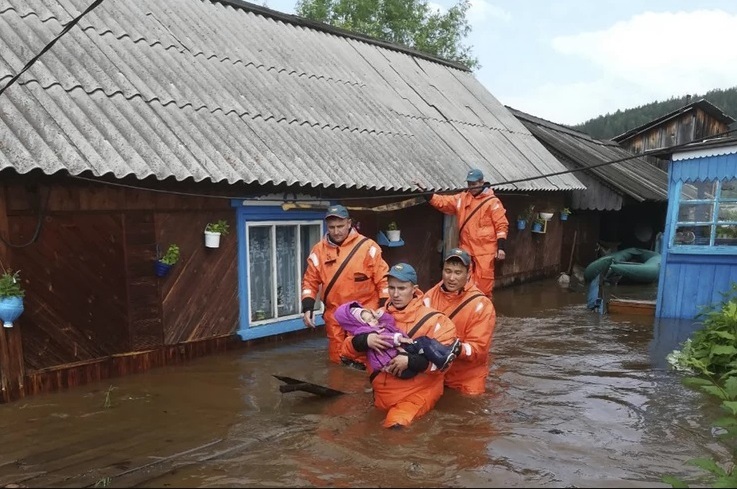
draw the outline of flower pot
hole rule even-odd
[[[568,220],[569,214],[567,213],[561,213],[560,217],[561,221],[565,221]]]
[[[542,224],[538,222],[534,222],[532,226],[531,230],[535,232],[541,232],[543,228],[543,226]]]
[[[219,248],[220,242],[221,233],[215,232],[205,231],[205,246],[209,248]]]
[[[400,230],[387,230],[386,232],[387,238],[390,242],[391,241],[395,242],[400,240]]]
[[[539,215],[540,219],[542,219],[546,221],[548,221],[553,217],[554,213],[550,212],[540,212]]]
[[[526,220],[522,219],[518,219],[517,222],[517,229],[520,230],[524,230],[526,226]]]
[[[162,277],[166,276],[169,272],[172,266],[173,265],[166,264],[159,260],[158,259],[155,263],[155,272],[158,277]]]
[[[22,297],[17,296],[15,297],[8,297],[0,299],[0,318],[3,322],[3,327],[10,328],[13,326],[13,322],[21,315],[24,310],[23,301]]]

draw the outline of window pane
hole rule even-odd
[[[709,245],[710,239],[711,226],[681,226],[677,228],[674,238],[674,245]]]
[[[249,277],[250,303],[251,321],[256,321],[273,318],[272,279],[272,250],[270,226],[250,226],[248,233]]]
[[[309,255],[313,246],[318,243],[322,236],[321,231],[321,226],[317,224],[312,225],[302,225],[301,228],[301,244],[300,242],[302,259],[300,265],[300,277],[303,277],[306,268]],[[318,300],[315,306],[315,310],[320,310],[322,307],[322,303]]]
[[[284,225],[276,227],[276,253],[277,275],[277,311],[279,317],[295,314],[298,312],[299,289],[296,276],[298,270],[297,255],[297,229],[296,225]]]
[[[737,179],[732,179],[723,182],[721,192],[721,199],[737,199]]]
[[[715,200],[717,181],[708,181],[706,182],[696,182],[684,183],[682,187],[680,200]]]
[[[719,221],[737,221],[737,203],[722,203],[719,205],[718,218]]]
[[[681,204],[679,208],[678,222],[710,222],[712,219],[713,204]]]
[[[715,245],[730,246],[737,246],[737,225],[719,225],[716,230]]]

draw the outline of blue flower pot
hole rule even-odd
[[[561,221],[564,221],[568,220],[569,214],[565,213],[561,213],[560,218]]]
[[[541,232],[543,228],[542,224],[535,222],[532,226],[532,231],[539,232]]]
[[[163,277],[167,275],[172,266],[172,265],[167,264],[157,260],[155,263],[155,272],[158,277]]]
[[[0,318],[3,322],[3,327],[8,328],[13,326],[13,322],[21,315],[24,310],[23,301],[23,297],[8,297],[0,299]]]
[[[517,221],[517,228],[518,230],[522,230],[525,229],[526,225],[526,220],[520,219],[518,220]]]

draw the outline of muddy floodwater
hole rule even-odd
[[[660,478],[668,474],[682,477],[695,486],[706,484],[703,471],[684,463],[693,457],[713,457],[720,462],[730,461],[728,448],[712,434],[711,423],[721,413],[714,399],[681,386],[678,374],[668,369],[664,357],[694,330],[692,322],[654,321],[652,317],[600,315],[585,309],[586,291],[560,288],[555,281],[543,281],[496,291],[495,302],[499,316],[492,351],[493,362],[486,395],[472,399],[448,390],[433,411],[403,431],[381,429],[383,414],[373,407],[366,373],[326,362],[326,340],[319,334],[244,349],[175,366],[0,405],[0,487],[12,484],[28,487],[424,487],[667,487]],[[328,400],[303,392],[281,393],[276,375],[295,377],[344,391],[349,394]]]

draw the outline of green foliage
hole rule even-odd
[[[689,100],[688,95],[676,97],[663,101],[657,101],[630,109],[618,110],[614,113],[599,116],[572,127],[599,139],[610,139],[642,125],[646,124],[693,101],[703,98],[723,110],[725,114],[737,119],[737,86],[725,90],[717,89],[708,91],[703,95],[694,94]]]
[[[730,291],[723,293],[723,301],[716,305],[704,306],[697,317],[704,326],[695,332],[692,337],[684,342],[680,351],[676,350],[667,356],[667,360],[677,369],[692,371],[700,374],[714,376],[722,380],[737,374],[737,283],[733,283]]]
[[[698,374],[683,379],[684,384],[696,388],[720,399],[722,409],[728,414],[712,423],[720,429],[722,438],[737,438],[737,283],[733,283],[730,291],[723,294],[723,299],[719,304],[705,306],[699,315],[702,320],[703,328],[697,331],[682,344],[681,350],[676,350],[667,356],[668,361],[674,368]],[[737,487],[737,474],[734,463],[730,463],[726,470],[710,458],[696,458],[688,461],[689,464],[699,467],[712,475],[712,487]],[[689,487],[683,481],[672,476],[664,476],[662,480],[673,487]]]
[[[533,218],[535,214],[535,206],[531,204],[523,211],[519,214],[518,213],[517,219],[519,220],[523,220],[527,222],[530,222]]]
[[[432,8],[429,2],[422,0],[298,0],[295,8],[297,15],[347,30],[390,42],[410,47],[425,53],[464,64],[471,69],[479,68],[478,60],[471,54],[471,48],[463,44],[463,40],[469,35],[471,29],[466,15],[471,5],[470,0],[461,0],[444,13]]]
[[[24,297],[24,292],[20,284],[19,271],[14,272],[7,268],[0,277],[0,299],[12,297]]]
[[[205,230],[209,232],[216,233],[220,233],[223,237],[229,233],[229,225],[227,221],[223,219],[213,223],[208,223]]]
[[[399,229],[397,224],[394,220],[387,225],[387,230],[393,231]]]
[[[568,214],[568,215],[572,214],[571,210],[569,208],[565,207],[560,211],[562,215],[563,214]]]
[[[166,252],[160,259],[161,262],[169,265],[173,265],[177,263],[180,257],[180,252],[179,247],[175,244],[170,244]]]

